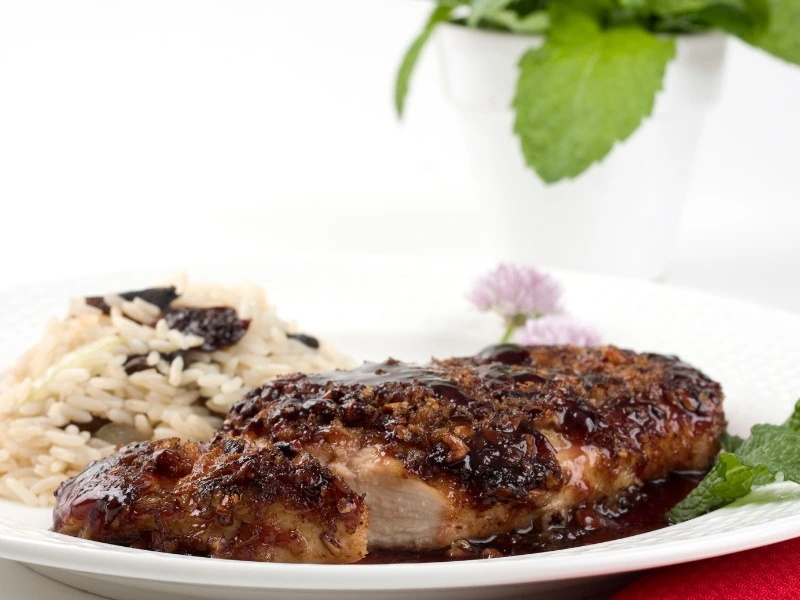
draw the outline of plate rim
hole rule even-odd
[[[393,590],[450,589],[567,581],[650,569],[726,555],[776,543],[800,536],[800,514],[778,518],[766,524],[757,524],[692,540],[666,540],[643,547],[612,549],[606,554],[591,555],[591,560],[582,561],[580,576],[569,570],[567,550],[486,560],[378,565],[336,565],[269,563],[212,559],[117,547],[107,548],[102,543],[83,541],[95,547],[90,550],[50,540],[35,540],[0,534],[0,557],[20,562],[85,574],[121,577],[137,580],[200,586],[219,586],[239,589],[368,591]],[[727,507],[700,518],[709,518],[732,509]],[[740,538],[734,551],[729,548],[736,537]],[[601,551],[604,543],[591,546]],[[407,576],[412,573],[416,576],[413,580]]]

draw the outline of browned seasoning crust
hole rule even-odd
[[[366,555],[366,507],[363,499],[309,455],[241,439],[224,438],[210,445],[192,443],[182,444],[176,438],[130,445],[104,460],[92,464],[77,477],[61,485],[54,515],[54,531],[99,541],[160,551],[242,560],[293,562],[352,562]]]
[[[252,393],[229,413],[220,435],[251,435],[306,448],[334,443],[355,431],[364,438],[361,444],[377,444],[424,480],[447,479],[465,494],[461,497],[475,506],[484,508],[499,502],[527,502],[530,490],[558,490],[569,478],[555,454],[564,446],[596,446],[606,454],[609,472],[624,466],[632,471],[639,482],[664,476],[674,469],[702,469],[708,467],[719,448],[716,439],[725,428],[720,385],[674,357],[636,353],[611,346],[591,348],[541,346],[528,349],[509,345],[489,348],[475,357],[447,359],[420,367],[391,360],[381,364],[367,363],[357,371],[318,375],[296,375],[279,379]]]

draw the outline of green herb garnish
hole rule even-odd
[[[742,445],[745,440],[741,437],[725,432],[719,439],[721,445],[722,451],[726,452],[733,453]]]
[[[723,450],[717,463],[695,489],[682,501],[669,512],[668,517],[672,523],[678,523],[692,519],[722,507],[748,494],[754,487],[770,483],[779,477],[800,484],[800,401],[797,402],[793,415],[782,425],[757,424],[752,428],[750,438],[743,440],[734,436],[723,436]]]

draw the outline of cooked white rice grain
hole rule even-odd
[[[234,377],[238,371],[239,365],[239,359],[234,357],[224,364],[222,372],[230,377]]]
[[[66,403],[62,403],[60,406],[62,416],[67,419],[71,423],[76,423],[83,424],[92,422],[94,416],[88,411],[75,408]]]
[[[170,438],[175,437],[182,437],[184,434],[184,432],[178,430],[163,426],[159,426],[154,429],[153,438],[151,439],[157,440]]]
[[[192,366],[211,363],[213,359],[208,353],[204,353],[199,351],[193,351],[188,353],[188,357]]]
[[[9,438],[17,441],[37,438],[42,435],[42,428],[35,426],[18,426],[9,429],[7,433]]]
[[[200,398],[202,397],[201,390],[197,389],[193,389],[177,393],[171,401],[171,404],[176,405],[191,405],[197,403]]]
[[[76,462],[76,453],[72,451],[59,446],[53,446],[49,448],[49,453],[55,458],[69,464]]]
[[[125,409],[133,413],[145,413],[149,410],[150,406],[150,402],[143,400],[131,399],[124,401],[124,405]]]
[[[172,362],[169,368],[168,379],[168,383],[174,387],[179,387],[181,383],[184,364],[183,356],[177,356]]]
[[[88,370],[83,368],[65,368],[57,372],[53,378],[53,381],[57,382],[80,383],[88,381],[90,377],[90,374]]]
[[[144,396],[144,400],[149,403],[150,406],[162,405],[166,405],[170,404],[174,401],[174,397],[167,395],[154,391],[148,391]]]
[[[146,414],[151,423],[156,424],[162,420],[162,416],[164,412],[164,406],[159,404],[152,404],[148,410]]]
[[[137,414],[134,418],[134,425],[137,431],[141,433],[145,438],[151,438],[153,433],[153,429],[147,417],[143,414]]]
[[[4,477],[4,482],[8,487],[21,501],[30,506],[38,506],[38,497],[32,492],[18,479],[10,476]]]
[[[220,386],[220,391],[225,394],[239,390],[243,384],[242,378],[237,376],[237,377],[232,378]]]
[[[207,374],[198,378],[197,383],[201,388],[210,388],[208,389],[218,388],[228,382],[230,379],[227,375],[221,374]]]
[[[133,426],[133,415],[125,410],[117,409],[108,410],[107,417],[111,422],[129,425]]]
[[[182,371],[180,385],[184,387],[196,382],[199,377],[205,374],[203,370],[196,368],[192,365],[193,366]]]
[[[48,493],[48,492],[52,494],[61,483],[66,479],[66,475],[62,474],[57,474],[55,475],[44,476],[31,486],[30,491],[33,494],[38,495]]]
[[[162,374],[149,370],[135,373],[129,376],[129,380],[138,386],[147,390],[157,392],[166,396],[174,396],[177,390],[167,382]]]
[[[168,353],[174,352],[180,349],[179,345],[167,340],[154,339],[148,342],[148,348],[152,351],[163,353],[167,354]]]
[[[54,445],[55,445],[67,448],[72,448],[84,446],[87,441],[79,435],[58,430],[49,430],[45,432],[46,438]]]
[[[110,406],[115,408],[119,408],[109,401],[109,399],[97,398],[86,396],[73,395],[67,398],[66,401],[72,407],[89,412],[96,415],[102,415],[109,410]],[[120,404],[123,402],[119,399]]]
[[[119,379],[115,379],[108,377],[93,377],[90,382],[90,384],[101,390],[107,391],[124,389],[125,385],[124,381]]]
[[[22,416],[33,416],[41,414],[44,409],[44,402],[29,402],[21,405],[17,408],[18,413]]]

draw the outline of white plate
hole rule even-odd
[[[343,566],[260,564],[159,554],[84,541],[48,532],[49,511],[28,509],[9,502],[0,502],[0,557],[17,559],[71,585],[123,600],[151,598],[154,591],[162,598],[210,598],[243,599],[327,597],[332,598],[416,597],[425,598],[531,597],[586,598],[620,583],[619,574],[752,548],[800,535],[800,486],[781,484],[762,490],[749,500],[678,526],[603,544],[527,556],[461,563]],[[474,313],[463,297],[475,277],[491,265],[419,260],[356,259],[350,260],[305,260],[272,264],[190,268],[192,278],[225,282],[247,279],[264,285],[283,316],[297,318],[303,330],[328,338],[359,357],[425,360],[431,355],[469,354],[496,340],[501,328],[492,316]],[[745,433],[754,422],[778,422],[787,417],[800,390],[800,317],[658,284],[563,273],[569,307],[574,314],[601,327],[607,341],[637,350],[677,354],[722,383],[727,395],[726,410],[733,433]],[[134,288],[156,282],[171,273],[166,270],[39,285],[0,293],[0,364],[6,364],[39,335],[46,317],[63,314],[68,296]]]

